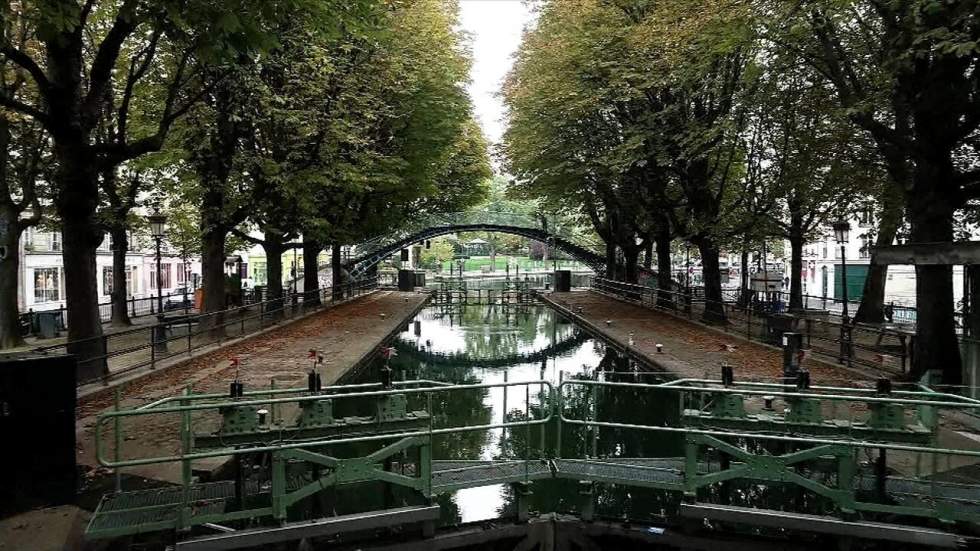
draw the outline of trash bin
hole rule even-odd
[[[571,271],[567,270],[556,270],[554,273],[554,288],[555,292],[569,292],[571,288]]]
[[[404,292],[413,292],[416,281],[416,276],[414,271],[410,270],[398,270],[398,290]]]
[[[784,314],[771,314],[766,317],[765,330],[766,330],[765,339],[766,343],[782,347],[782,338],[784,333],[794,333],[796,330],[795,324],[796,318],[792,316]]]
[[[59,330],[63,328],[61,321],[61,310],[53,311],[36,312],[34,316],[37,316],[39,333],[39,338],[54,338],[59,336]]]
[[[203,308],[204,292],[204,288],[199,288],[194,291],[194,308],[200,312]]]

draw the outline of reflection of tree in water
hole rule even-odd
[[[555,313],[540,306],[533,307],[531,315],[511,314],[505,306],[495,305],[491,306],[468,306],[463,309],[462,316],[465,347],[465,351],[470,357],[489,358],[512,356],[522,352],[532,352],[539,335],[546,335],[550,344]],[[574,326],[567,324],[558,324],[556,328],[556,336],[559,340],[574,331]]]

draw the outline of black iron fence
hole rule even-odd
[[[79,358],[79,373],[99,373],[97,375],[79,378],[78,385],[101,382],[107,384],[111,379],[144,367],[155,368],[159,362],[228,340],[250,335],[282,322],[325,307],[360,296],[377,288],[377,281],[373,279],[353,282],[342,286],[330,287],[304,293],[288,293],[284,297],[245,304],[221,311],[201,314],[174,311],[158,314],[157,323],[86,339],[35,348],[36,353],[75,353]]]
[[[667,311],[673,314],[714,323],[723,330],[746,338],[779,346],[784,333],[798,333],[803,335],[805,346],[810,352],[843,364],[858,365],[904,374],[911,365],[914,333],[912,329],[845,323],[826,312],[814,312],[791,314],[772,297],[767,294],[744,296],[736,289],[724,289],[721,302],[707,301],[702,287],[679,292],[598,278],[593,282],[592,288],[599,292],[652,309]]]
[[[20,315],[21,323],[21,332],[24,337],[41,334],[41,319],[46,316],[53,316],[55,325],[59,331],[67,328],[69,323],[66,309],[63,305],[56,309],[35,311],[31,310]],[[131,319],[157,314],[160,310],[159,305],[160,299],[154,295],[147,297],[131,297],[126,301],[128,313]],[[178,310],[191,311],[194,307],[194,292],[189,290],[186,293],[182,292],[163,295],[163,312]],[[112,301],[99,303],[99,310],[100,320],[105,323],[112,320]]]

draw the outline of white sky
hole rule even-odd
[[[461,0],[461,24],[464,30],[470,34],[474,60],[469,91],[473,101],[476,115],[488,140],[492,143],[498,143],[504,130],[504,109],[501,99],[497,96],[503,81],[513,62],[512,56],[520,44],[522,32],[525,25],[533,20],[533,15],[529,7],[521,0]]]

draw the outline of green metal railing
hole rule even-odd
[[[216,393],[174,395],[132,409],[115,409],[101,413],[95,423],[96,457],[102,466],[117,469],[176,462],[182,464],[182,486],[165,497],[123,491],[105,496],[88,529],[89,537],[108,537],[155,530],[183,529],[206,523],[268,517],[284,523],[295,504],[323,490],[357,482],[377,481],[418,491],[425,500],[456,489],[506,483],[526,483],[547,478],[628,485],[680,492],[688,502],[696,502],[705,488],[734,483],[793,485],[826,499],[844,519],[860,513],[980,523],[980,486],[939,481],[940,457],[980,458],[980,447],[939,446],[944,434],[940,420],[960,412],[980,409],[980,401],[921,387],[915,390],[896,390],[749,382],[683,379],[657,384],[561,378],[557,386],[546,380],[476,384],[449,384],[424,380],[395,382],[390,389],[375,383],[327,387],[314,392],[307,388],[274,388],[243,392],[233,398]],[[226,502],[243,489],[224,483],[199,484],[192,481],[192,461],[217,457],[269,456],[268,506],[227,508]],[[493,422],[434,426],[433,398],[453,399],[453,393],[502,389],[505,394],[513,387],[524,387],[524,419]],[[526,434],[524,457],[485,461],[433,461],[432,442],[435,437],[498,429]],[[179,415],[179,451],[168,455],[123,457],[122,422],[159,415]],[[599,432],[609,430],[684,435],[683,458],[598,457]],[[677,398],[678,416],[657,425],[607,417],[598,395],[625,391],[666,394]],[[372,417],[330,417],[329,422],[304,426],[303,416],[328,401],[331,406],[345,401],[374,407]],[[341,445],[380,443],[383,447],[356,457],[335,458],[326,451]],[[887,454],[915,454],[915,473],[890,473]],[[582,430],[582,457],[571,457],[562,452],[562,432]],[[224,421],[217,432],[195,433],[195,425],[207,424],[206,413],[217,414]],[[391,470],[391,462],[413,450],[413,472]],[[298,482],[289,480],[287,465],[308,465],[310,474]],[[870,477],[859,459],[861,450],[878,454]],[[302,413],[294,425],[284,421],[284,411],[291,407]],[[115,445],[110,454],[105,445],[107,424],[112,426]],[[226,431],[229,421],[253,423],[244,429]],[[409,411],[409,399],[425,404],[423,410]],[[809,475],[810,471],[833,475],[834,482]],[[532,447],[532,428],[540,431],[540,443]],[[704,466],[708,457],[720,459],[718,468]],[[932,459],[923,475],[922,455]],[[256,407],[268,410],[255,422]],[[532,408],[532,389],[537,393],[537,406]]]

